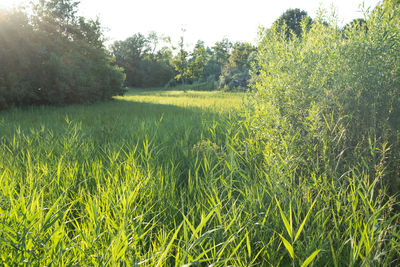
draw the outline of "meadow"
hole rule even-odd
[[[328,12],[320,9],[313,19],[302,9],[287,9],[269,28],[259,27],[257,45],[246,42],[233,43],[225,38],[209,47],[201,40],[189,51],[182,31],[179,43],[173,43],[169,37],[152,32],[147,34],[136,33],[126,39],[108,45],[100,21],[79,16],[77,0],[34,0],[25,8],[0,10],[0,266],[348,266],[400,266],[400,0],[382,0],[372,9],[361,7],[364,16],[343,25],[335,11]]]
[[[285,153],[275,155],[265,142],[254,138],[251,120],[243,107],[248,106],[249,98],[245,93],[158,91],[130,90],[124,97],[116,97],[113,101],[87,105],[76,105],[64,107],[30,107],[9,109],[0,113],[0,265],[93,266],[202,266],[313,265],[317,266],[394,265],[399,254],[398,234],[392,223],[398,218],[390,212],[395,200],[374,195],[376,184],[360,174],[347,174],[339,182],[318,172],[309,177],[296,176]]]

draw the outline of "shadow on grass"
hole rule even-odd
[[[125,155],[132,153],[139,166],[148,166],[152,170],[173,170],[176,181],[175,190],[179,191],[185,186],[188,179],[188,169],[195,169],[194,163],[196,155],[192,152],[194,145],[204,140],[212,139],[209,128],[214,126],[214,121],[222,120],[221,114],[209,109],[197,107],[184,107],[168,104],[144,103],[121,99],[106,102],[84,105],[74,105],[61,107],[43,106],[16,108],[0,112],[0,143],[11,144],[14,137],[24,146],[17,149],[18,153],[26,153],[23,151],[31,151],[36,158],[50,150],[52,155],[63,155],[71,161],[90,165],[94,161],[101,161],[105,169],[112,169],[111,158],[116,155],[121,162],[125,161]],[[224,140],[225,131],[219,129],[220,140]]]

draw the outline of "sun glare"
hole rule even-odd
[[[16,7],[22,5],[27,1],[25,0],[0,0],[0,7],[7,8]]]

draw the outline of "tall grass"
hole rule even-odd
[[[302,265],[354,266],[359,265],[396,265],[399,254],[399,237],[393,223],[397,218],[390,211],[395,199],[388,200],[374,190],[380,178],[379,171],[372,181],[362,169],[350,169],[339,178],[315,171],[306,176],[297,175],[290,152],[292,143],[282,139],[282,150],[278,153],[267,143],[257,138],[254,118],[249,118],[242,110],[242,94],[191,92],[134,92],[111,103],[59,108],[43,107],[10,110],[0,113],[0,263],[5,266],[26,265],[64,266],[69,265],[201,266],[211,264],[215,266]]]

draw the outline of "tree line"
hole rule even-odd
[[[172,44],[170,38],[152,32],[147,35],[140,33],[135,34],[125,40],[114,42],[111,47],[111,52],[115,56],[116,64],[124,69],[126,76],[126,85],[133,87],[174,87],[182,84],[183,88],[185,84],[198,85],[200,89],[216,90],[247,90],[251,81],[250,71],[255,60],[258,47],[248,42],[233,42],[225,38],[210,47],[206,46],[204,41],[198,40],[192,49],[188,51],[183,29],[178,44]],[[305,11],[298,9],[289,9],[274,22],[288,37],[291,30],[300,35],[301,30],[300,23],[304,17],[308,17],[310,25],[312,20]]]
[[[126,86],[146,88],[172,87],[189,85],[202,90],[247,90],[252,82],[251,73],[258,51],[258,47],[248,42],[232,42],[225,38],[210,47],[199,39],[191,50],[187,49],[183,30],[178,44],[173,44],[170,38],[154,32],[147,34],[137,33],[124,40],[114,42],[107,50],[100,21],[83,18],[77,15],[79,2],[72,0],[34,0],[31,7],[32,13],[22,9],[0,10],[0,109],[11,106],[41,104],[67,104],[92,102],[109,99],[113,96],[124,93]],[[309,29],[314,21],[304,11],[299,9],[289,9],[274,22],[274,27],[289,39],[292,33],[299,37],[302,31],[301,21],[306,20]],[[346,26],[357,25],[361,27],[366,21],[356,20]]]
[[[206,46],[202,40],[198,40],[191,51],[187,50],[183,33],[177,45],[172,44],[170,38],[152,32],[147,35],[141,33],[137,33],[123,41],[117,41],[112,44],[111,51],[115,57],[116,63],[124,69],[126,74],[126,85],[133,87],[174,87],[180,84],[209,84],[211,89],[246,89],[250,78],[249,71],[251,67],[251,63],[254,59],[256,48],[251,43],[241,42],[233,43],[225,38],[215,44],[211,47]]]
[[[115,58],[117,65],[124,69],[127,77],[126,84],[132,87],[175,87],[181,84],[184,89],[185,85],[199,85],[195,88],[213,90],[247,90],[252,82],[250,71],[256,60],[256,56],[258,51],[257,46],[247,42],[233,42],[226,38],[219,41],[210,47],[205,45],[204,41],[198,40],[191,50],[187,49],[184,34],[185,30],[183,28],[178,44],[172,44],[170,38],[152,32],[147,35],[140,33],[135,34],[125,40],[114,42],[111,47],[111,51]],[[314,21],[304,10],[296,9],[288,9],[272,24],[277,31],[283,33],[288,41],[294,35],[301,38],[302,30],[302,21],[306,21],[306,28],[310,28]],[[361,26],[365,24],[365,19],[356,19],[343,27],[342,31],[354,25]],[[325,22],[325,27],[329,24]]]

